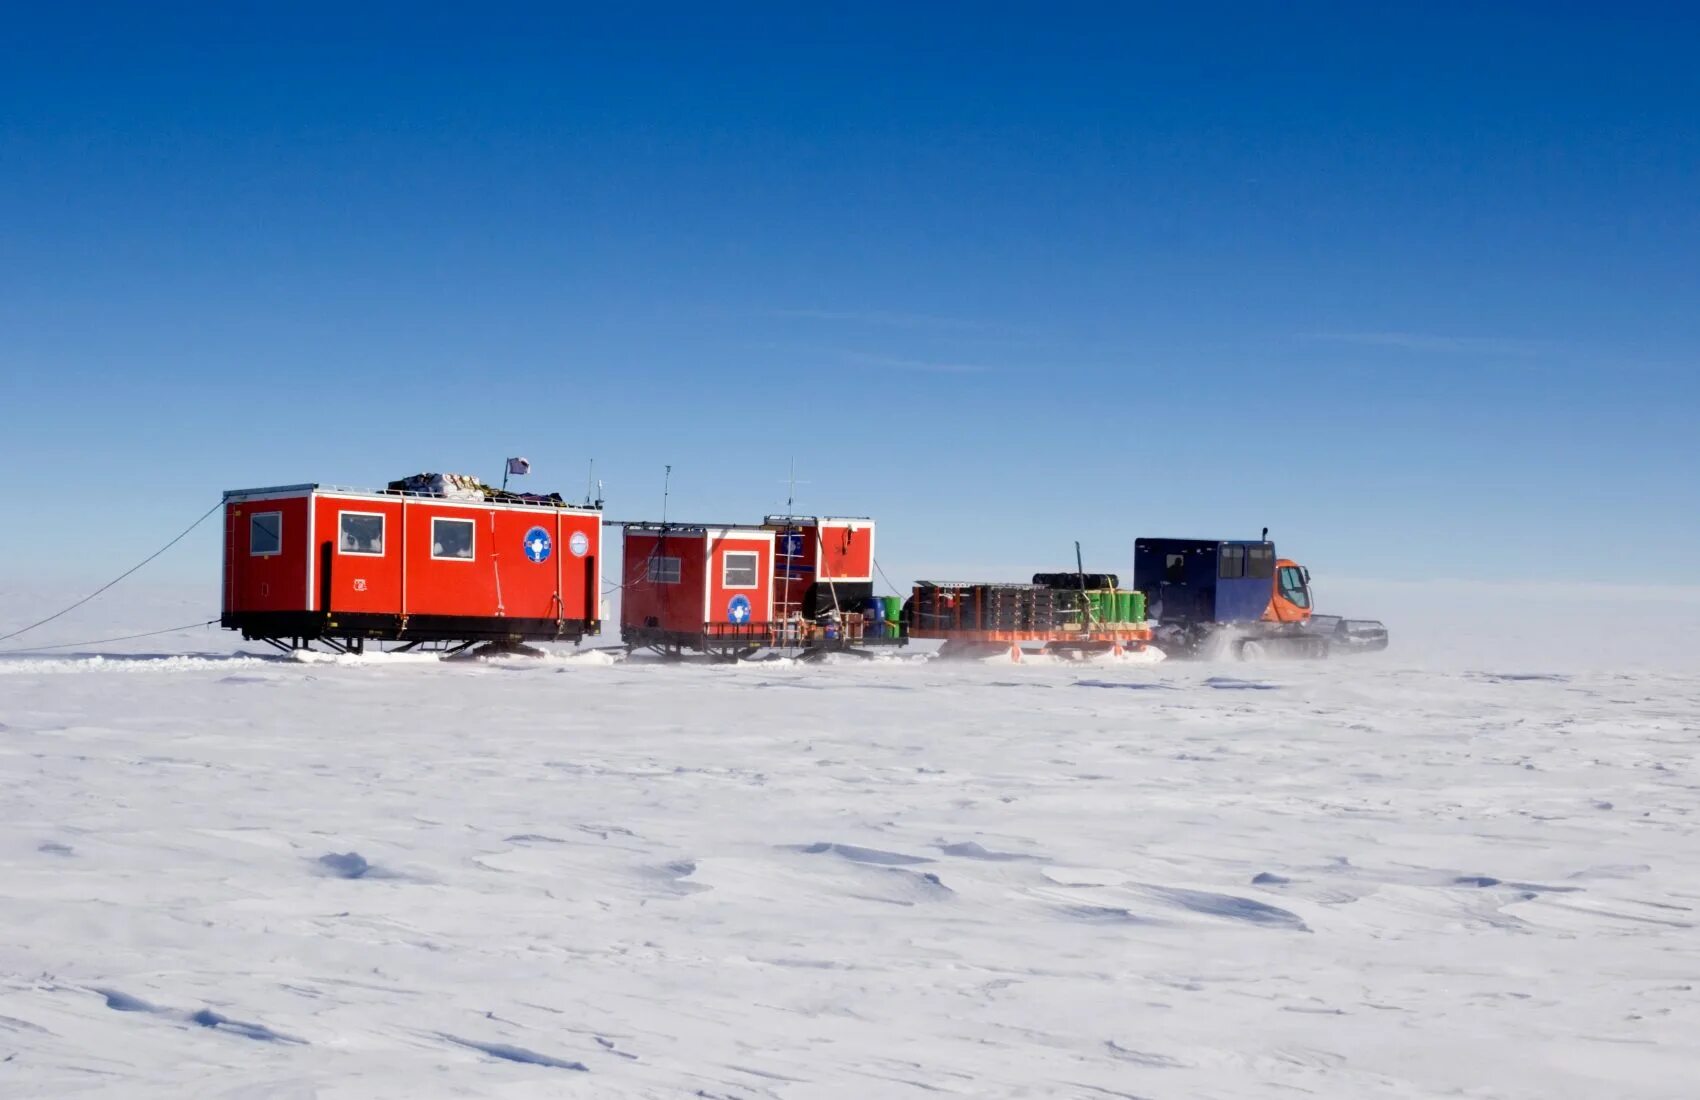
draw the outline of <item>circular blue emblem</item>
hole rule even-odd
[[[750,601],[746,596],[740,594],[732,597],[728,605],[727,615],[730,622],[736,624],[743,624],[750,621],[752,613]]]
[[[541,563],[547,561],[552,551],[552,542],[548,533],[544,528],[538,526],[529,529],[524,538],[524,549],[526,557],[534,563]]]

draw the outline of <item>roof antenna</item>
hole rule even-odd
[[[589,506],[592,500],[592,486],[594,478],[594,467],[595,461],[592,457],[589,462],[589,468],[587,474],[587,482],[586,505]]]
[[[792,515],[794,504],[794,493],[796,481],[795,476],[795,461],[793,455],[789,461],[789,482],[787,502],[785,513],[788,518]]]
[[[670,489],[670,482],[671,464],[665,466],[663,507],[661,521],[663,529],[666,525],[667,506]]]

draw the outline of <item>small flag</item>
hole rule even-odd
[[[515,476],[528,474],[530,466],[529,460],[523,457],[511,457],[507,459],[507,473]]]

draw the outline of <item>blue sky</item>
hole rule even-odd
[[[1691,582],[1699,562],[1700,92],[1694,16],[1564,5],[1371,12],[1369,5],[1225,5],[1194,14],[1122,5],[858,5],[838,12],[652,7],[627,15],[486,4],[474,6],[118,6],[14,14],[0,52],[0,454],[22,503],[0,529],[0,573],[75,582],[108,578],[172,536],[227,488],[304,481],[372,485],[422,468],[498,475],[505,454],[532,458],[531,489],[580,493],[593,456],[614,518],[654,518],[669,463],[674,517],[749,521],[782,504],[793,458],[801,510],[876,515],[893,577],[1060,567],[1080,538],[1094,567],[1125,569],[1135,535],[1249,536],[1263,526],[1321,577]],[[150,569],[157,578],[216,584],[216,543],[207,529]]]

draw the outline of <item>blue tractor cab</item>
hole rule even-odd
[[[1153,538],[1135,542],[1134,587],[1146,594],[1150,618],[1159,623],[1194,628],[1208,624],[1241,624],[1261,621],[1270,604],[1276,557],[1274,543],[1260,540],[1229,541]]]

